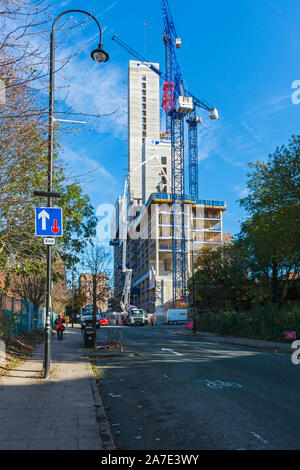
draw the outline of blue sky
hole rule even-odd
[[[300,105],[292,104],[292,83],[300,78],[300,39],[299,30],[300,0],[216,0],[212,2],[193,0],[184,3],[178,0],[169,0],[177,32],[181,38],[182,46],[177,55],[187,88],[197,97],[205,99],[219,109],[219,121],[210,121],[206,113],[202,113],[203,123],[199,129],[199,194],[201,198],[225,200],[227,204],[223,226],[224,232],[238,233],[240,221],[245,215],[236,201],[246,193],[247,162],[265,159],[278,145],[285,144],[292,134],[298,134],[300,122]],[[54,14],[73,7],[93,12],[103,28],[103,45],[110,55],[108,64],[98,65],[90,59],[89,54],[98,44],[97,26],[90,20],[78,30],[57,33],[57,58],[81,50],[57,78],[57,83],[69,83],[68,103],[73,105],[74,109],[93,114],[108,114],[114,112],[112,116],[88,119],[88,124],[80,126],[80,133],[64,136],[62,157],[70,166],[70,177],[85,174],[79,178],[100,217],[103,211],[103,204],[114,204],[118,195],[122,193],[127,165],[127,73],[129,54],[110,39],[114,33],[149,60],[159,62],[164,70],[164,50],[162,40],[163,24],[159,0],[144,3],[137,0],[87,0],[83,3],[76,0],[67,0],[56,3]],[[80,15],[75,15],[70,21],[80,21]],[[104,222],[99,221],[98,230]]]

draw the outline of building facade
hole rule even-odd
[[[122,256],[125,237],[126,239],[126,267],[132,269],[132,279],[131,300],[134,304],[150,313],[163,311],[169,306],[172,299],[172,226],[173,222],[171,188],[171,146],[169,136],[160,132],[159,77],[148,66],[131,60],[129,66],[129,85],[128,110],[129,114],[128,131],[129,152],[128,161],[129,191],[128,204],[126,208],[128,224],[126,236],[121,236],[120,224],[122,225],[120,216],[122,199],[117,199],[112,227],[111,243],[114,247],[114,289],[117,296],[121,298],[124,281],[122,270]],[[192,272],[192,264],[202,247],[213,247],[222,243],[222,217],[226,207],[224,201],[202,200],[192,200],[186,195],[184,209],[186,250],[185,257],[186,275],[188,279]],[[158,64],[154,64],[157,69]]]
[[[96,289],[96,304],[99,311],[108,311],[108,300],[109,296],[108,281],[108,276],[102,273],[98,273],[95,275]],[[86,304],[93,304],[93,273],[81,273],[79,277],[79,288],[86,296]]]
[[[172,299],[172,201],[171,194],[153,193],[149,198],[140,216],[130,224],[127,242],[127,264],[133,269],[132,282],[132,302],[149,312],[159,313],[169,306]],[[192,274],[192,267],[196,262],[201,248],[206,247],[212,248],[222,243],[222,219],[226,204],[222,201],[201,200],[193,201],[186,198],[185,203],[185,241],[186,249],[185,258],[186,274],[187,280]]]

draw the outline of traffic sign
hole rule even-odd
[[[44,241],[44,245],[55,245],[56,243],[56,242],[55,238],[49,238],[45,237],[43,243]]]
[[[35,232],[36,236],[53,237],[63,236],[62,215],[62,209],[57,207],[53,208],[48,207],[44,208],[35,208]]]

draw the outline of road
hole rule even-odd
[[[182,326],[148,326],[143,327],[120,327],[124,334],[125,348],[134,352],[134,357],[117,357],[97,360],[97,369],[100,376],[100,392],[109,417],[112,434],[118,448],[126,450],[192,450],[217,449],[300,449],[300,366],[293,365],[289,355],[270,353],[242,347],[207,342],[203,338],[181,335]],[[107,337],[107,326],[98,331],[99,339]]]

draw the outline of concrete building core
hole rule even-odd
[[[136,61],[130,61],[129,66],[128,89],[128,137],[129,149],[128,164],[130,201],[143,201],[143,172],[149,172],[148,164],[142,166],[144,152],[143,149],[144,144],[152,140],[159,140],[160,136],[160,113],[159,90],[159,76],[144,64]],[[160,64],[152,64],[158,69]],[[154,161],[151,161],[152,166]]]

